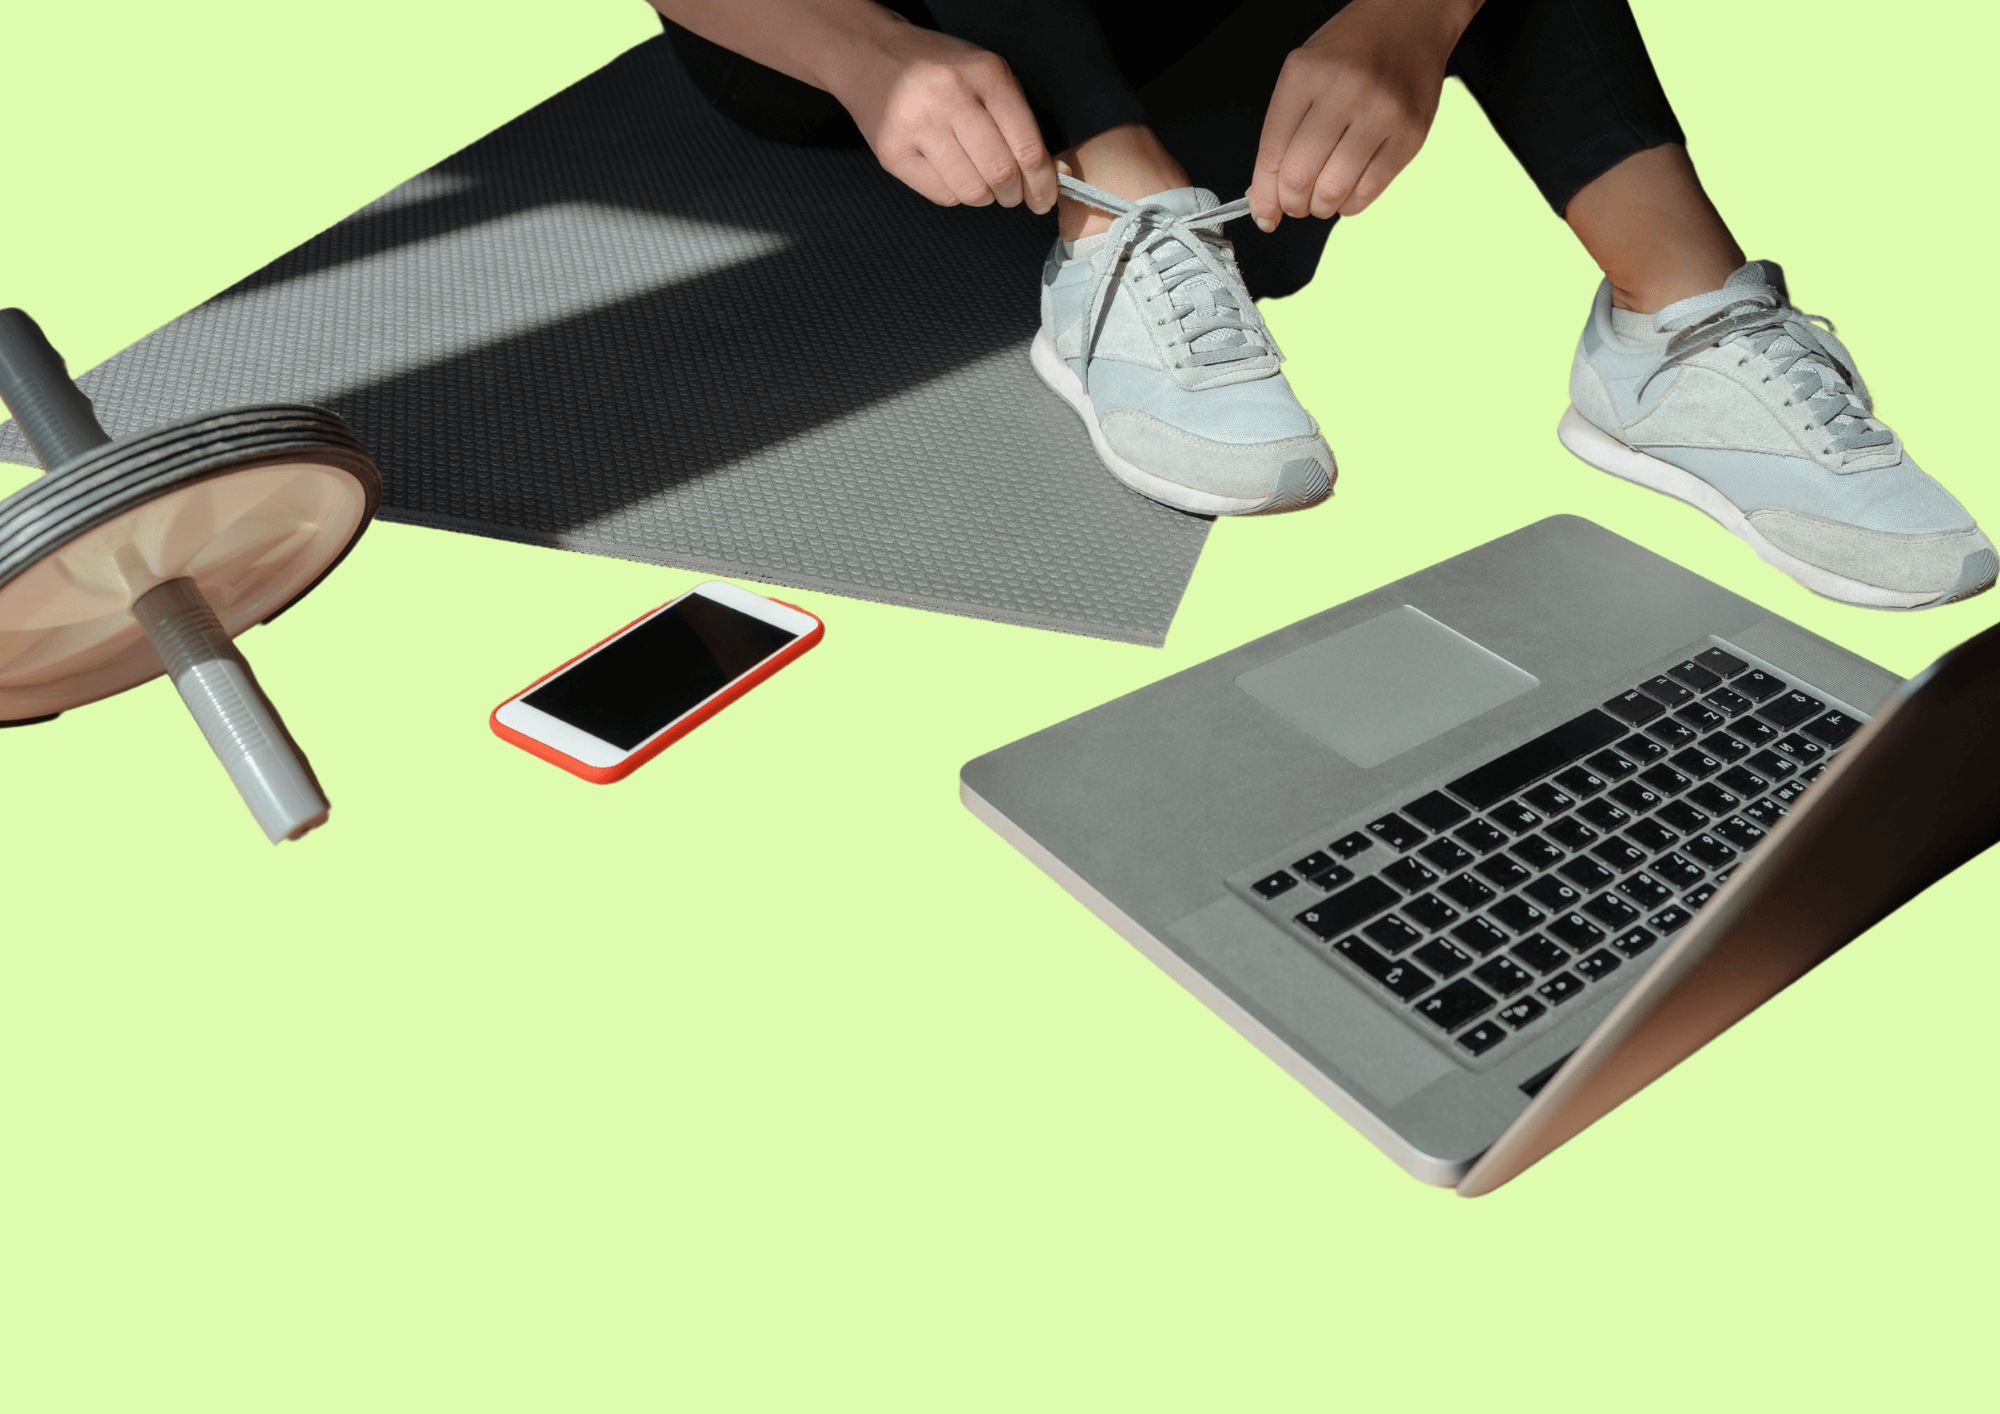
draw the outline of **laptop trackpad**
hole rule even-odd
[[[1237,677],[1237,686],[1360,768],[1375,767],[1538,686],[1537,678],[1417,609],[1404,605],[1292,652]]]

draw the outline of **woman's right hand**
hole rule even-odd
[[[1057,195],[1056,170],[1022,90],[1003,58],[963,40],[896,19],[844,54],[831,55],[815,66],[824,86],[851,114],[885,170],[940,206],[1027,205],[1040,215],[1053,207]]]

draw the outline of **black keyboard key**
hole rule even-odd
[[[1836,748],[1845,743],[1862,724],[1860,720],[1837,709],[1802,727],[1803,732],[1826,746]]]
[[[1696,806],[1711,815],[1728,814],[1740,805],[1740,799],[1714,782],[1708,782],[1697,787],[1688,793],[1679,804]]]
[[[1683,852],[1710,868],[1720,868],[1734,860],[1736,851],[1713,834],[1705,832],[1688,839],[1683,846]]]
[[[1570,851],[1578,850],[1599,838],[1599,832],[1572,814],[1552,822],[1541,833]]]
[[[1455,838],[1478,853],[1484,854],[1505,843],[1507,835],[1485,820],[1473,820],[1453,832]]]
[[[1577,891],[1553,875],[1546,875],[1527,886],[1522,892],[1543,907],[1557,913],[1566,911],[1576,906],[1582,898]]]
[[[1485,918],[1473,918],[1452,928],[1451,937],[1482,956],[1489,954],[1507,941],[1507,935]]]
[[[1533,976],[1510,958],[1500,957],[1486,962],[1473,973],[1474,977],[1503,998],[1532,984]]]
[[[1824,702],[1796,689],[1791,689],[1772,699],[1758,710],[1756,716],[1782,729],[1790,729],[1818,715],[1826,709]]]
[[[1551,919],[1546,926],[1546,930],[1549,935],[1574,950],[1581,950],[1602,942],[1605,936],[1604,932],[1578,912],[1573,912]]]
[[[1504,1007],[1496,1014],[1497,1018],[1506,1022],[1508,1026],[1518,1031],[1522,1029],[1545,1013],[1546,1009],[1542,1004],[1531,998],[1523,998]]]
[[[1771,750],[1763,750],[1752,754],[1745,763],[1748,768],[1764,777],[1780,780],[1796,771],[1797,767],[1793,762]]]
[[[1476,866],[1475,871],[1503,891],[1517,886],[1532,877],[1531,872],[1515,861],[1505,856],[1494,856]]]
[[[1686,889],[1699,882],[1704,876],[1705,871],[1684,856],[1676,852],[1665,855],[1655,862],[1651,871],[1669,886],[1676,889]]]
[[[1710,817],[1687,801],[1673,801],[1653,817],[1680,834],[1692,833],[1707,826]]]
[[[1801,777],[1778,786],[1772,791],[1771,798],[1780,804],[1787,807],[1800,796],[1811,782],[1807,778]]]
[[[1403,807],[1401,813],[1435,832],[1440,832],[1466,819],[1470,812],[1466,808],[1439,791],[1434,791]]]
[[[1509,852],[1536,870],[1551,868],[1563,858],[1563,852],[1539,834],[1530,834],[1517,841],[1509,847]]]
[[[1281,870],[1253,883],[1251,888],[1264,899],[1273,899],[1295,887],[1297,880],[1290,874]]]
[[[1544,783],[1523,793],[1522,801],[1546,817],[1561,814],[1575,804],[1575,799],[1551,783]]]
[[[1546,920],[1545,913],[1519,894],[1504,899],[1489,910],[1489,916],[1496,919],[1517,934],[1524,935],[1541,926]]]
[[[1495,1020],[1488,1020],[1468,1029],[1456,1038],[1456,1043],[1476,1056],[1483,1053],[1504,1040],[1507,1034]]]
[[[1559,1005],[1584,991],[1584,983],[1568,971],[1554,977],[1536,989],[1539,996],[1551,1004]]]
[[[1392,887],[1379,879],[1371,877],[1333,894],[1297,916],[1295,920],[1323,939],[1330,939],[1355,927],[1397,903],[1400,897]]]
[[[1645,862],[1647,854],[1623,838],[1611,838],[1592,846],[1590,852],[1596,858],[1615,871],[1622,872],[1634,869]]]
[[[1435,895],[1427,894],[1410,901],[1401,911],[1429,930],[1436,931],[1457,920],[1462,916],[1459,911]]]
[[[1575,971],[1590,981],[1599,980],[1620,966],[1619,959],[1607,949],[1600,950],[1578,961],[1574,966]]]
[[[1775,677],[1760,670],[1752,670],[1731,681],[1731,689],[1758,703],[1788,689],[1786,684]]]
[[[1696,730],[1684,723],[1673,719],[1663,719],[1647,729],[1649,735],[1655,738],[1671,750],[1692,745],[1699,738]]]
[[[1591,770],[1610,780],[1622,779],[1637,769],[1637,763],[1613,749],[1607,749],[1588,758],[1587,765]]]
[[[1647,872],[1639,872],[1620,882],[1617,889],[1634,900],[1643,908],[1655,908],[1673,898],[1673,891]]]
[[[1416,1006],[1417,1013],[1447,1031],[1454,1030],[1493,1006],[1496,999],[1468,979],[1461,979],[1447,985]]]
[[[1694,694],[1688,686],[1663,673],[1639,684],[1640,691],[1671,707],[1690,701]]]
[[[1746,663],[1719,648],[1712,647],[1695,656],[1693,661],[1727,680],[1740,673],[1747,667]]]
[[[1336,861],[1328,854],[1318,851],[1314,851],[1291,865],[1292,870],[1301,876],[1309,877],[1336,867]]]
[[[1721,769],[1723,763],[1706,753],[1694,748],[1688,748],[1676,753],[1669,759],[1674,768],[1686,775],[1699,780]]]
[[[1399,850],[1407,850],[1426,838],[1426,832],[1393,812],[1369,823],[1366,827],[1370,834]]]
[[[1334,842],[1329,848],[1343,859],[1350,859],[1372,847],[1373,841],[1366,835],[1360,832],[1354,832]]]
[[[1787,757],[1802,767],[1818,765],[1826,759],[1828,752],[1826,747],[1798,733],[1792,733],[1771,744],[1771,749]]]
[[[1478,879],[1467,874],[1454,877],[1439,887],[1439,893],[1467,911],[1472,912],[1482,908],[1496,897],[1496,892]]]
[[[1554,972],[1569,960],[1571,954],[1538,933],[1526,939],[1511,950],[1513,955],[1525,961],[1538,972],[1545,975]]]
[[[1613,872],[1594,859],[1587,857],[1572,858],[1559,868],[1558,872],[1581,890],[1586,892],[1609,885],[1616,877]]]
[[[1764,839],[1764,831],[1741,815],[1735,815],[1715,825],[1714,834],[1743,850],[1748,850]]]
[[[1322,891],[1330,892],[1352,881],[1355,877],[1354,871],[1337,864],[1327,870],[1312,876],[1311,882]]]
[[[1623,721],[1633,726],[1643,725],[1664,712],[1663,705],[1634,688],[1604,703],[1604,708]]]
[[[1749,753],[1751,747],[1736,737],[1724,732],[1718,732],[1702,739],[1699,744],[1701,750],[1727,764],[1733,763]]]
[[[1664,935],[1677,931],[1692,920],[1692,913],[1675,905],[1653,915],[1647,921],[1654,930]]]
[[[1667,670],[1670,675],[1696,692],[1705,692],[1721,683],[1721,676],[1692,660],[1687,660]]]
[[[1643,814],[1661,803],[1662,797],[1655,792],[1634,779],[1614,788],[1610,794],[1611,799],[1635,815]]]
[[[1780,734],[1777,728],[1753,717],[1745,717],[1732,722],[1728,731],[1754,747],[1765,745],[1776,739]]]
[[[1746,768],[1739,766],[1725,772],[1717,778],[1718,783],[1740,796],[1753,797],[1768,788],[1768,782]]]
[[[1554,783],[1577,799],[1588,798],[1606,787],[1607,781],[1585,766],[1579,765],[1555,775]]]
[[[1666,755],[1666,748],[1658,742],[1647,736],[1637,735],[1621,741],[1616,749],[1642,766],[1661,759]]]
[[[1470,955],[1443,939],[1433,939],[1415,952],[1411,957],[1440,977],[1450,977],[1470,966],[1473,960]]]
[[[1407,857],[1397,860],[1383,869],[1380,874],[1409,893],[1419,893],[1436,883],[1439,876],[1414,857]]]
[[[1709,694],[1703,700],[1706,705],[1728,717],[1735,717],[1755,705],[1751,700],[1731,690],[1724,688]]]
[[[1449,791],[1482,810],[1537,780],[1614,741],[1625,729],[1619,722],[1594,709],[1501,756],[1494,761],[1446,784]]]
[[[1639,779],[1646,786],[1661,796],[1672,796],[1692,784],[1691,780],[1669,765],[1659,764],[1641,772]]]
[[[1632,813],[1608,799],[1589,801],[1576,812],[1576,816],[1607,832],[1616,831],[1633,818]]]
[[[1516,835],[1532,829],[1541,824],[1541,817],[1517,801],[1511,801],[1490,811],[1489,816],[1494,822]]]
[[[1690,910],[1698,910],[1718,891],[1719,885],[1712,883],[1704,883],[1684,894],[1681,905]]]
[[[1726,720],[1724,716],[1700,704],[1691,704],[1680,709],[1674,714],[1676,718],[1697,731],[1704,733],[1716,731],[1724,725]]]
[[[1434,980],[1410,963],[1397,961],[1384,956],[1366,943],[1350,936],[1334,944],[1334,951],[1352,962],[1370,977],[1404,1000],[1411,1000],[1428,990]]]
[[[1645,928],[1635,927],[1619,935],[1612,940],[1612,945],[1628,957],[1635,957],[1650,948],[1656,940],[1655,936]]]
[[[1764,798],[1743,807],[1742,814],[1754,823],[1767,830],[1771,828],[1787,813],[1785,807],[1775,800]]]
[[[1475,857],[1450,839],[1439,838],[1423,846],[1417,853],[1442,874],[1454,873],[1472,863]]]
[[[1378,918],[1368,924],[1361,930],[1364,935],[1392,954],[1400,953],[1421,940],[1424,935],[1404,921],[1392,915]]]
[[[1678,842],[1679,834],[1660,823],[1657,818],[1648,818],[1636,822],[1624,831],[1624,837],[1648,853],[1656,853]]]
[[[1584,911],[1608,928],[1619,929],[1635,923],[1639,916],[1638,910],[1616,896],[1607,893],[1594,898],[1584,905]]]

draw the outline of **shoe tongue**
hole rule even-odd
[[[1214,193],[1206,189],[1194,187],[1184,187],[1164,191],[1142,199],[1146,204],[1162,207],[1180,216],[1198,215],[1214,209],[1222,204]]]
[[[1725,282],[1723,289],[1750,287],[1768,288],[1777,292],[1784,303],[1789,304],[1788,291],[1781,266],[1776,261],[1756,260],[1747,263],[1731,274]]]

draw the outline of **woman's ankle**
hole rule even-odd
[[[1124,124],[1095,135],[1057,156],[1072,176],[1122,197],[1134,200],[1189,184],[1187,175],[1147,125]],[[1100,233],[1110,225],[1110,216],[1063,196],[1058,203],[1060,235],[1064,240],[1074,240]]]
[[[1745,256],[1703,189],[1684,148],[1670,143],[1634,154],[1581,189],[1569,202],[1564,218],[1611,282],[1614,306],[1650,314],[1689,296],[1716,289],[1745,261]]]

